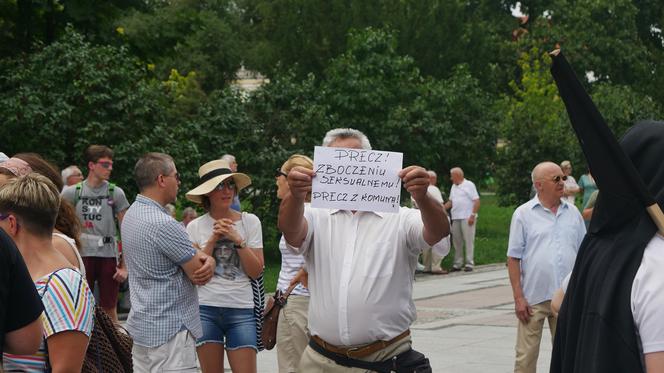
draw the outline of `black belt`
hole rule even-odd
[[[402,373],[431,373],[432,371],[428,359],[422,354],[412,349],[412,348],[387,360],[377,362],[373,362],[355,359],[326,350],[323,346],[319,345],[314,339],[310,339],[309,345],[313,350],[327,358],[332,360],[339,365],[347,367],[364,369],[381,373],[389,373],[393,372]]]

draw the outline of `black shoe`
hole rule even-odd
[[[472,272],[473,270],[473,268],[469,266],[467,266],[464,268],[464,272]]]
[[[450,270],[450,272],[456,272],[461,271],[461,268],[453,267]]]

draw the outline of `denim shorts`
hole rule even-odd
[[[252,348],[257,351],[256,326],[256,320],[254,316],[253,309],[242,309],[199,305],[202,328],[203,330],[203,336],[196,341],[196,346],[198,347],[206,343],[216,343],[223,344],[226,350],[234,350],[242,348]]]

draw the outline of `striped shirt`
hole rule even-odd
[[[9,372],[16,371],[31,373],[36,372],[44,372],[46,368],[46,363],[48,356],[45,343],[46,339],[57,333],[67,331],[80,331],[89,337],[92,332],[94,320],[94,298],[88,286],[87,282],[78,271],[70,268],[65,268],[52,273],[39,279],[35,284],[38,292],[41,296],[45,311],[42,315],[43,331],[44,338],[36,355],[16,355],[3,353],[4,369]]]
[[[305,265],[305,261],[304,256],[293,253],[291,250],[287,248],[284,237],[282,236],[279,242],[279,247],[281,254],[281,267],[278,280],[277,288],[283,292],[284,292],[290,287],[290,282],[301,268]],[[309,296],[309,291],[300,282],[293,290],[291,294],[296,295]]]
[[[125,259],[129,275],[130,298],[132,306],[127,321],[127,328],[136,344],[145,347],[157,347],[166,343],[180,331],[187,329],[197,338],[202,337],[197,290],[180,266],[194,257],[196,252],[183,226],[169,215],[167,210],[155,201],[139,194],[124,216],[121,229]]]

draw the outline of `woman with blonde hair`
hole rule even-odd
[[[85,267],[79,252],[80,246],[81,223],[76,214],[74,207],[67,201],[61,198],[60,205],[53,234],[53,243],[55,248],[75,267],[85,276],[86,274]],[[60,190],[62,190],[63,184],[56,166],[46,160],[36,153],[18,153],[0,166],[0,185],[2,185],[8,180],[16,177],[23,176],[31,172],[35,172],[46,177]]]
[[[233,172],[227,161],[215,160],[205,164],[199,168],[200,184],[185,195],[188,199],[203,206],[207,213],[190,222],[186,229],[194,246],[215,258],[216,262],[215,274],[208,284],[198,288],[199,306],[203,331],[203,336],[197,340],[197,352],[203,373],[223,373],[223,355],[226,350],[231,369],[235,373],[256,373],[256,355],[258,350],[257,327],[254,312],[254,297],[251,282],[261,276],[264,266],[262,231],[260,219],[252,214],[233,210],[231,206],[235,197],[240,190],[251,184],[250,178],[242,173]]]
[[[84,276],[53,247],[52,234],[60,203],[59,189],[44,176],[34,173],[8,180],[4,186],[0,187],[0,226],[15,242],[26,264],[45,309],[42,317],[44,338],[38,353],[30,356],[22,355],[3,354],[4,368],[9,371],[33,372],[62,371],[81,371],[93,325],[94,309],[94,300]]]
[[[291,292],[287,302],[280,312],[277,327],[277,353],[279,372],[284,373],[296,372],[300,358],[308,342],[307,318],[309,302],[309,292],[306,286],[306,280],[300,280],[307,275],[303,270],[304,262],[304,257],[293,253],[288,249],[282,235],[279,244],[279,249],[282,257],[277,289],[284,293],[294,283],[301,281]],[[282,200],[290,191],[287,181],[287,176],[291,169],[297,166],[313,169],[313,161],[305,155],[295,154],[290,157],[275,173],[277,189],[277,197]],[[310,194],[305,200],[310,202]]]

